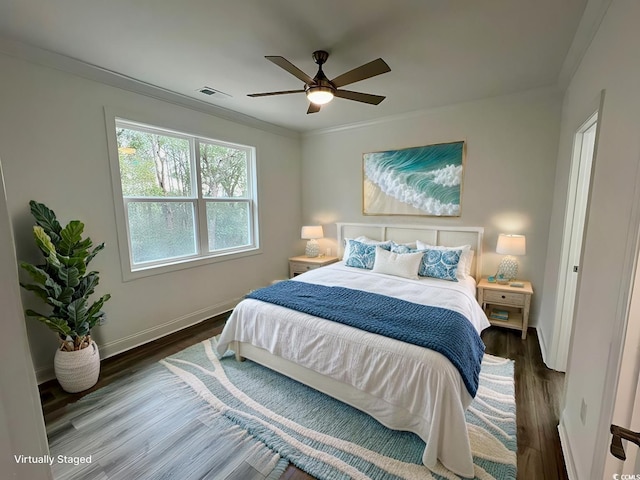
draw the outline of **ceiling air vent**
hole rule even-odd
[[[229,98],[232,96],[228,94],[213,88],[211,87],[205,86],[197,90],[199,92],[208,96],[213,96],[218,97]]]

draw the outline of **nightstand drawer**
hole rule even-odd
[[[308,271],[323,267],[339,260],[337,257],[323,256],[315,257],[298,256],[289,258],[289,276],[290,278],[304,273]]]
[[[290,265],[290,270],[298,274],[306,272],[307,271],[315,269],[320,267],[320,265],[313,265],[302,263],[291,262]]]
[[[513,293],[501,292],[497,291],[485,290],[484,293],[484,302],[489,303],[499,303],[516,306],[524,306],[525,302],[525,294]]]

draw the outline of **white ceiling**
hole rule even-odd
[[[55,52],[178,93],[298,131],[315,130],[555,84],[588,0],[288,0],[4,0],[0,1],[0,36]],[[313,77],[318,70],[310,55],[320,48],[331,53],[324,70],[329,79],[381,56],[392,69],[389,73],[350,85],[347,89],[387,96],[378,107],[337,98],[317,114],[306,115],[308,104],[304,94],[259,98],[247,98],[248,93],[303,88],[298,79],[263,58],[267,55],[281,55]],[[229,94],[230,98],[207,97],[196,91],[205,85]]]

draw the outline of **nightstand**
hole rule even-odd
[[[522,332],[522,339],[526,339],[531,298],[533,290],[530,282],[524,281],[518,281],[525,285],[522,287],[512,287],[508,284],[504,285],[488,282],[487,278],[483,278],[478,284],[478,301],[484,310],[488,318],[491,325],[518,330]],[[506,318],[492,318],[492,311],[498,317],[506,316]]]
[[[338,261],[338,257],[325,256],[319,257],[298,256],[289,258],[289,277],[291,278],[307,271],[315,269],[334,263]]]

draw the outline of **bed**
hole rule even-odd
[[[426,442],[423,460],[424,466],[433,468],[438,460],[449,470],[466,477],[474,477],[473,463],[465,419],[465,409],[473,399],[467,378],[450,358],[434,350],[381,335],[254,298],[247,298],[238,304],[224,327],[218,345],[218,353],[233,349],[238,360],[247,358],[288,376],[368,413],[389,428],[414,432]],[[469,244],[474,253],[470,267],[472,274],[455,282],[431,278],[409,279],[349,266],[343,261],[305,273],[283,284],[293,287],[307,289],[339,288],[363,295],[382,295],[398,302],[410,302],[422,308],[435,308],[464,317],[472,327],[464,326],[478,334],[490,324],[475,298],[476,283],[481,271],[481,250],[483,229],[478,227],[439,227],[338,223],[337,227],[338,251],[341,256],[346,239],[368,238],[376,241],[415,245],[416,239],[433,246],[449,247]]]

